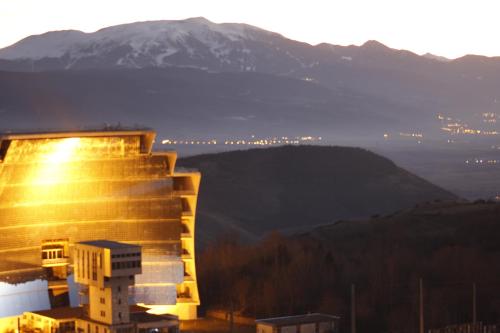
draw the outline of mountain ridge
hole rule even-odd
[[[245,29],[262,32],[272,35],[278,36],[288,40],[309,45],[313,47],[323,45],[328,45],[333,47],[342,48],[354,47],[363,48],[376,48],[415,53],[411,51],[403,49],[400,50],[392,48],[376,40],[368,40],[360,45],[345,45],[345,46],[324,42],[313,44],[289,38],[284,35],[257,27],[246,23],[215,23],[204,17],[192,17],[181,20],[154,20],[140,21],[120,24],[101,28],[92,32],[85,32],[74,29],[67,29],[50,31],[40,34],[28,36],[12,44],[0,49],[0,58],[5,59],[23,59],[22,55],[15,55],[9,51],[31,40],[46,37],[52,34],[72,33],[74,35],[85,36],[89,37],[111,31],[123,30],[127,27],[170,25],[179,25],[193,23],[202,26],[206,26],[215,31],[222,31],[224,27],[233,28],[233,33],[238,30]],[[441,56],[428,53],[419,56],[436,60],[449,58]],[[468,56],[473,56],[491,58],[496,58],[478,55],[469,54],[449,60],[453,60]],[[45,56],[32,57],[27,56],[25,58],[41,59]],[[226,32],[231,32],[228,28]]]

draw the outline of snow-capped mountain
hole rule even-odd
[[[0,57],[4,59],[22,59],[26,58],[38,60],[44,58],[61,57],[67,55],[73,58],[84,57],[99,54],[104,54],[116,46],[130,47],[135,55],[143,55],[152,54],[159,51],[165,52],[165,56],[174,54],[182,48],[189,49],[189,45],[194,39],[213,50],[215,54],[228,43],[245,39],[252,39],[252,34],[260,29],[244,25],[232,24],[215,24],[203,18],[193,18],[182,21],[164,21],[142,22],[114,26],[102,29],[94,33],[86,33],[79,31],[69,30],[49,32],[41,35],[31,36],[11,46],[0,51]]]
[[[139,22],[109,27],[93,33],[87,33],[72,30],[51,32],[26,38],[11,46],[0,50],[0,59],[15,61],[29,61],[37,69],[44,69],[54,67],[58,69],[72,69],[116,66],[130,68],[181,66],[201,68],[213,70],[255,71],[258,67],[269,68],[269,64],[264,64],[264,59],[270,52],[275,53],[278,58],[286,57],[287,50],[280,51],[280,43],[287,40],[281,35],[263,30],[249,25],[228,23],[216,24],[204,18],[192,18],[188,20]],[[291,54],[287,57],[294,62],[298,61]]]
[[[358,66],[380,66],[399,67],[403,65],[393,56],[400,51],[391,49],[376,41],[369,41],[361,46],[340,46],[328,44],[312,45],[288,39],[282,35],[245,24],[233,23],[217,24],[200,17],[181,20],[149,21],[126,24],[109,27],[90,33],[72,30],[48,32],[43,34],[28,37],[10,46],[0,50],[0,70],[40,71],[47,70],[100,68],[129,68],[168,67],[172,66],[197,68],[212,71],[232,71],[245,72],[252,71],[265,73],[290,75],[301,78],[307,78],[310,71],[325,65]],[[407,56],[427,63],[431,60],[406,51]]]

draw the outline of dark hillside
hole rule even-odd
[[[357,221],[340,221],[290,238],[274,235],[253,246],[242,245],[234,237],[209,245],[197,258],[202,304],[208,308],[227,308],[230,300],[245,314],[260,317],[267,317],[320,311],[343,316],[343,332],[349,331],[350,285],[356,284],[358,325],[359,332],[401,332],[416,333],[418,329],[418,279],[423,278],[426,329],[472,321],[472,284],[477,284],[477,320],[486,323],[500,324],[500,203],[439,203],[433,202],[387,216]]]
[[[385,100],[340,89],[332,90],[318,84],[292,78],[258,73],[213,73],[195,69],[169,67],[164,69],[149,68],[132,70],[127,69],[37,72],[33,73],[0,72],[0,129],[7,130],[31,128],[78,128],[83,125],[94,126],[105,123],[112,124],[121,121],[129,125],[137,124],[156,128],[160,138],[215,138],[247,136],[290,135],[289,133],[314,133],[319,136],[330,133],[345,139],[349,137],[355,141],[365,137],[379,137],[386,128],[407,128],[414,120],[408,120],[406,125],[402,126],[401,112],[409,112],[408,108]]]
[[[456,198],[454,195],[396,166],[392,161],[360,148],[313,146],[286,146],[277,148],[261,149],[195,156],[179,160],[178,165],[200,169],[202,176],[197,221],[199,236],[202,241],[214,234],[232,232],[240,233],[245,238],[254,239],[272,230],[295,231],[347,218],[369,217],[374,214],[381,214],[412,206],[420,202],[438,199],[446,200]]]

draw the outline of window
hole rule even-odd
[[[101,317],[105,317],[105,311],[100,311],[100,313]]]
[[[90,279],[90,254],[87,250],[86,253],[87,264],[86,266],[87,274],[87,279]]]
[[[97,255],[96,253],[92,253],[92,279],[95,281],[97,281]]]
[[[100,303],[103,304],[105,304],[105,298],[101,297],[100,299]]]

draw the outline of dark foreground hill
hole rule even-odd
[[[476,283],[477,297],[477,320],[486,323],[500,324],[500,203],[439,203],[433,202],[387,216],[357,221],[343,221],[317,228],[310,232],[287,238],[276,234],[255,245],[243,245],[233,238],[210,244],[197,259],[202,303],[206,308],[228,308],[232,300],[234,308],[253,316],[264,317],[321,311],[343,316],[341,331],[349,331],[350,292],[351,284],[356,284],[358,326],[359,332],[418,332],[418,279],[423,278],[425,327],[429,329],[472,321],[472,284]]]
[[[454,195],[396,166],[392,161],[360,148],[313,146],[287,146],[277,148],[259,149],[195,156],[179,160],[178,165],[197,168],[202,172],[202,179],[197,216],[198,236],[202,243],[221,233],[238,233],[243,239],[254,240],[271,230],[294,231],[302,230],[341,219],[364,217],[410,207],[420,202],[439,199],[456,199]]]

